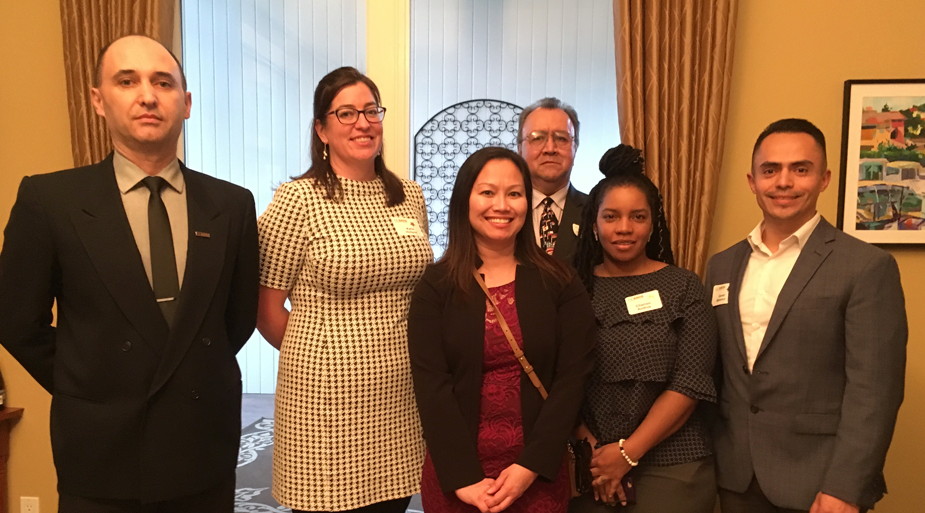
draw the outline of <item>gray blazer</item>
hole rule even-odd
[[[719,416],[714,433],[718,486],[736,492],[745,492],[754,474],[768,499],[778,507],[808,510],[820,491],[862,507],[871,507],[886,491],[882,470],[903,395],[907,333],[905,306],[897,263],[889,253],[842,233],[823,218],[808,240],[779,295],[752,372],[748,371],[739,307],[739,290],[752,248],[745,240],[714,256],[708,264],[706,283],[708,295],[716,285],[729,283],[728,304],[714,306],[720,339],[721,379],[719,390]]]

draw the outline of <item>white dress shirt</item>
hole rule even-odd
[[[151,268],[150,243],[148,219],[148,202],[150,195],[149,189],[139,182],[148,176],[144,171],[116,151],[113,158],[113,163],[117,184],[120,191],[123,205],[148,279],[153,289],[153,280]],[[176,159],[156,175],[165,179],[168,184],[160,193],[168,214],[176,259],[178,282],[182,288],[188,247],[188,218],[185,183],[178,161]]]
[[[532,192],[533,194],[533,217],[535,237],[538,245],[541,245],[540,225],[544,209],[542,202],[547,196],[534,188]],[[569,185],[566,185],[565,187],[557,191],[550,196],[553,201],[551,208],[557,219],[561,228],[563,212]]]
[[[756,226],[746,239],[753,248],[743,278],[739,295],[739,306],[747,357],[748,369],[752,370],[763,340],[779,294],[804,246],[821,219],[821,215],[817,212],[814,217],[781,242],[777,251],[773,254],[762,241],[763,221]]]

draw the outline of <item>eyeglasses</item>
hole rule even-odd
[[[549,138],[550,134],[545,131],[535,131],[526,135],[522,140],[526,141],[531,147],[540,148],[545,146]],[[568,133],[563,131],[556,131],[551,134],[554,146],[561,148],[565,148],[571,146],[574,138]]]
[[[327,113],[327,115],[335,114],[336,119],[342,124],[349,125],[354,124],[358,121],[361,111],[369,123],[381,123],[387,108],[381,107],[369,107],[361,110],[351,107],[341,107]]]

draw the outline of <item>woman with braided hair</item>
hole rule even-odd
[[[590,295],[599,329],[595,369],[589,383],[577,435],[588,440],[594,449],[591,461],[594,491],[571,500],[570,512],[671,512],[712,513],[716,494],[713,457],[708,428],[698,403],[717,401],[712,375],[716,346],[716,330],[710,305],[697,274],[674,266],[668,227],[658,189],[644,173],[641,152],[624,144],[606,151],[599,164],[605,178],[591,190],[581,222],[575,266]],[[636,504],[620,505],[626,496],[620,479],[632,475]]]

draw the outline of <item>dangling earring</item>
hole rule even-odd
[[[595,231],[597,230],[593,231],[593,234],[595,241],[599,241],[599,237],[597,231]]]
[[[328,156],[328,149],[327,151],[328,146],[325,142],[323,152],[323,160],[327,160]]]

